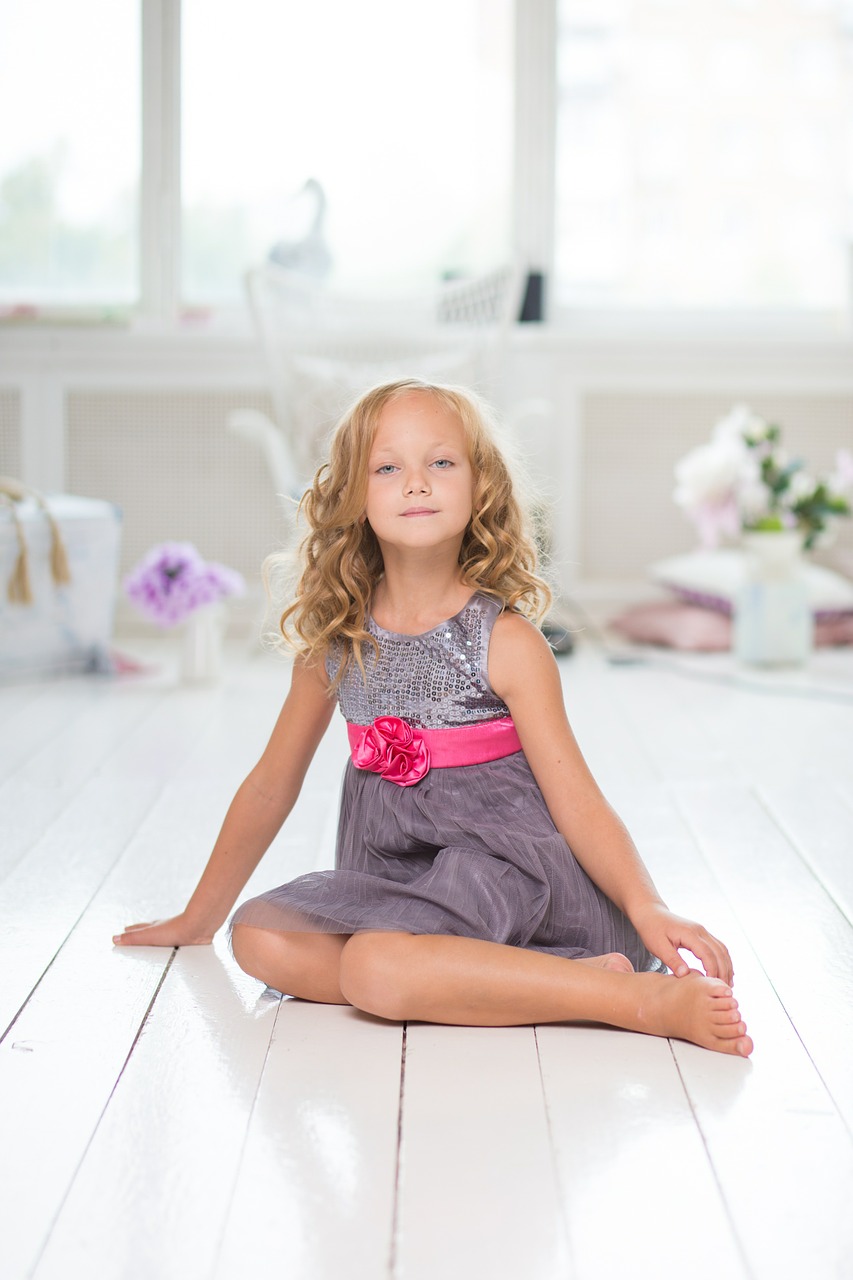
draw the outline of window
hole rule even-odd
[[[193,318],[242,303],[242,274],[274,248],[285,259],[300,251],[322,204],[322,241],[334,282],[341,287],[409,289],[449,274],[476,272],[509,258],[515,244],[528,249],[531,268],[549,267],[551,301],[574,310],[781,313],[835,315],[850,308],[853,228],[853,0],[435,0],[427,7],[382,0],[74,0],[0,0],[0,317],[69,311],[102,317],[141,310],[156,327],[185,307]]]
[[[240,296],[242,272],[279,242],[284,257],[311,226],[318,207],[316,189],[303,190],[307,180],[319,182],[327,202],[323,230],[337,284],[382,287],[433,282],[443,273],[493,267],[510,253],[509,203],[512,155],[512,0],[433,0],[427,7],[390,0],[241,0],[183,0],[183,294],[194,304],[233,302]]]
[[[560,300],[568,305],[639,308],[757,308],[840,311],[847,305],[849,240],[853,234],[853,7],[848,0],[559,0],[558,130],[556,271]]]
[[[134,302],[138,292],[138,207],[140,156],[140,45],[138,5],[127,0],[0,0],[0,241],[0,308],[15,313],[34,307],[93,307],[100,311]]]

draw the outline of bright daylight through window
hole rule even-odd
[[[319,213],[336,283],[378,287],[434,282],[443,272],[473,272],[505,261],[509,253],[509,201],[512,149],[512,0],[435,0],[427,7],[390,0],[327,0],[310,4],[278,0],[183,0],[183,51],[184,297],[192,303],[224,303],[238,298],[242,271],[283,240],[283,249],[309,232]],[[319,183],[326,201],[325,217],[316,191],[289,203],[309,178]]]
[[[0,313],[28,316],[34,308],[94,308],[97,314],[134,303],[138,295],[138,215],[140,152],[140,42],[138,5],[123,0],[0,0]]]
[[[145,74],[142,68],[142,13],[177,15],[180,0],[0,0],[0,318],[71,312],[106,318],[129,312],[151,294],[166,318],[175,300],[201,314],[241,303],[245,269],[264,260],[274,245],[284,261],[317,228],[304,261],[343,287],[410,289],[449,274],[475,273],[509,259],[517,233],[513,233],[514,26],[541,22],[541,8],[521,0],[434,0],[427,8],[392,0],[242,0],[181,0],[181,95],[168,93],[169,43],[180,28],[166,24],[165,51],[149,40]],[[576,310],[682,310],[840,314],[850,300],[853,226],[853,0],[554,0],[557,23],[556,209],[552,303]],[[142,175],[141,104],[154,101],[167,138],[180,139],[180,166]],[[164,233],[156,218],[168,206],[177,224],[178,182],[183,209],[180,254],[157,256]],[[533,137],[519,137],[515,163],[530,155],[549,165],[549,144],[540,120]],[[522,105],[540,92],[538,69],[521,60]],[[532,210],[546,229],[551,210]],[[146,288],[160,267],[161,290]]]
[[[841,311],[847,302],[853,217],[853,4],[848,0],[559,0],[557,276],[561,302],[576,307],[764,308]]]

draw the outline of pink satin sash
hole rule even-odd
[[[471,765],[499,759],[522,750],[521,745],[513,720],[509,717],[458,727],[438,729],[414,729],[402,718],[386,715],[365,726],[348,723],[347,727],[353,764],[357,768],[379,773],[387,780],[402,786],[414,785],[432,768],[447,768]]]

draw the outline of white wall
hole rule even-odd
[[[684,335],[632,340],[585,336],[535,325],[517,330],[506,372],[505,404],[546,400],[550,411],[525,417],[517,425],[523,450],[553,512],[555,566],[561,587],[591,599],[621,600],[643,592],[645,566],[655,558],[691,548],[693,531],[671,502],[673,461],[705,439],[714,421],[738,399],[783,425],[789,449],[819,471],[829,466],[838,447],[853,448],[853,349],[847,339],[748,338],[708,341]],[[125,512],[123,566],[128,567],[154,542],[168,538],[189,538],[210,558],[229,562],[257,583],[262,558],[281,544],[283,527],[271,480],[259,455],[225,429],[232,408],[269,406],[263,364],[251,338],[185,334],[169,339],[123,332],[102,333],[68,330],[0,332],[0,469],[48,491],[62,488],[119,502]],[[838,548],[852,552],[853,529],[845,528]]]

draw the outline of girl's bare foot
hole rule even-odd
[[[728,986],[720,980],[693,972],[683,977],[653,974],[636,975],[646,985],[647,993],[638,1008],[638,1029],[653,1034],[682,1039],[712,1050],[746,1057],[753,1051],[753,1041],[746,1033],[746,1025],[741,1019],[737,1002]]]
[[[610,953],[599,956],[587,957],[581,959],[577,962],[594,967],[617,972],[631,973],[635,972],[633,966],[628,958],[620,953]]]

